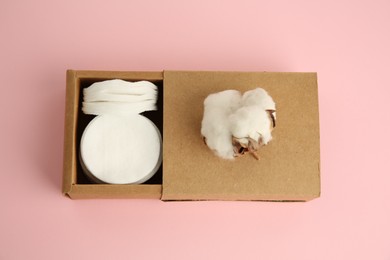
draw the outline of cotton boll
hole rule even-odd
[[[217,131],[208,133],[206,138],[206,136],[205,135],[205,140],[208,147],[217,155],[222,158],[227,159],[234,159],[234,154],[231,136],[230,132],[225,130],[219,132]]]
[[[275,104],[273,100],[264,89],[258,88],[245,92],[242,97],[239,91],[229,90],[209,95],[204,102],[204,114],[201,131],[206,143],[210,149],[214,151],[216,155],[225,159],[232,159],[237,156],[250,152],[257,160],[259,158],[256,152],[260,146],[268,143],[272,138],[271,133],[275,124]]]
[[[222,158],[227,159],[234,159],[234,154],[232,142],[232,138],[229,125],[229,115],[239,107],[241,99],[241,93],[234,90],[227,90],[221,92],[212,94],[207,97],[204,102],[204,114],[202,122],[201,134],[205,137],[205,141],[209,148]]]
[[[244,145],[248,145],[248,140],[244,140],[249,138],[259,143],[261,141],[262,144],[266,144],[272,139],[271,134],[271,122],[268,113],[258,105],[256,106],[247,106],[239,108],[237,111],[229,116],[230,128],[233,137],[240,139],[239,141]]]
[[[239,91],[235,90],[227,90],[220,92],[211,94],[205,99],[204,104],[205,108],[207,107],[218,108],[224,110],[226,113],[230,113],[234,111],[240,106],[241,98],[241,94]]]
[[[222,158],[232,159],[234,154],[232,149],[231,136],[228,123],[226,119],[226,113],[223,109],[211,107],[205,107],[204,117],[202,122],[202,126],[201,133],[205,137],[205,141],[209,148]]]
[[[269,119],[272,125],[271,130],[275,127],[276,119],[276,106],[274,101],[271,96],[267,93],[267,91],[261,88],[256,88],[256,89],[245,92],[242,97],[242,105],[245,106],[251,106],[255,105],[260,107],[264,110],[267,111]],[[264,136],[264,140],[270,139]],[[264,135],[268,135],[265,132]]]
[[[242,102],[243,106],[250,106],[257,105],[261,107],[262,109],[267,110],[275,110],[275,103],[270,95],[264,89],[260,88],[256,88],[256,89],[245,92],[242,97]]]

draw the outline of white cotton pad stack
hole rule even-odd
[[[158,92],[157,91],[157,86],[150,82],[146,81],[130,82],[118,79],[108,80],[94,83],[83,91],[84,99],[82,110],[85,114],[99,115],[104,114],[114,114],[121,115],[138,114],[147,111],[156,110],[156,104]]]
[[[161,164],[162,158],[161,154],[162,142],[161,134],[155,124],[147,118],[138,114],[145,111],[156,110],[157,92],[157,86],[147,81],[131,82],[115,79],[95,83],[83,90],[84,100],[82,110],[85,114],[97,115],[84,130],[80,144],[80,160],[83,170],[90,179],[98,183],[121,184],[137,184],[145,182],[157,172]]]
[[[272,139],[271,132],[273,128],[273,122],[271,117],[276,117],[275,110],[275,103],[272,98],[263,88],[257,88],[246,92],[242,96],[239,91],[233,90],[228,90],[212,94],[207,97],[204,102],[204,113],[202,123],[201,133],[204,137],[207,145],[212,150],[220,157],[226,159],[232,159],[238,154],[234,149],[233,138],[237,140],[243,147],[247,147],[252,140],[259,145],[265,145]]]
[[[161,163],[161,136],[156,126],[147,118],[137,114],[130,116],[121,116],[101,115],[96,117],[89,123],[82,136],[80,146],[80,154],[82,165],[86,174],[94,181],[113,184],[136,184],[144,182],[151,178],[157,171]]]

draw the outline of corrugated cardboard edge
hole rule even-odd
[[[316,87],[317,95],[316,95],[318,107],[317,106],[318,125],[318,134],[319,144],[318,151],[319,155],[318,168],[318,172],[319,184],[318,182],[319,187],[318,189],[319,191],[316,197],[315,197],[312,199],[319,198],[320,198],[322,193],[322,189],[321,172],[321,122],[320,118],[321,120],[320,114],[321,116],[320,107],[320,103],[318,78],[318,74],[317,72],[313,72],[315,73],[316,83]]]
[[[95,79],[112,79],[116,78],[120,79],[143,80],[163,80],[163,72],[161,71],[105,71],[83,70],[78,70],[76,71],[70,70],[74,72],[75,76],[76,77],[80,79],[84,78]]]
[[[172,201],[253,201],[276,202],[306,202],[318,198],[321,194],[316,194],[308,195],[306,194],[302,196],[292,195],[278,196],[280,195],[270,195],[262,194],[258,196],[254,196],[253,194],[246,196],[240,196],[236,194],[232,195],[228,194],[221,195],[221,194],[212,195],[208,194],[207,196],[203,197],[198,195],[193,197],[189,197],[188,195],[181,195],[179,194],[172,197],[168,196],[163,196],[162,200],[167,202]],[[184,199],[178,199],[178,195],[186,198]]]
[[[161,195],[162,185],[118,185],[76,184],[77,159],[76,152],[76,133],[78,116],[78,112],[80,80],[84,78],[97,80],[115,78],[137,80],[163,80],[163,72],[149,72],[101,71],[97,71],[83,70],[79,71],[73,70],[68,70],[66,76],[66,94],[64,148],[63,183],[62,190],[63,194],[73,199],[103,199],[118,198],[151,199],[160,199]]]
[[[318,193],[314,194],[312,198],[308,197],[309,198],[305,200],[308,201],[321,197],[321,191],[322,193],[321,184],[321,137],[320,118],[320,105],[319,94],[318,77],[318,73],[316,72],[305,72],[308,74],[313,74],[315,79],[315,84],[316,95],[315,95],[317,106],[317,121],[318,129],[317,133],[318,137]]]
[[[75,146],[76,134],[78,102],[74,102],[78,99],[78,94],[75,87],[77,82],[76,76],[76,72],[72,70],[68,70],[66,76],[66,85],[65,118],[64,146],[63,176],[63,183],[62,190],[64,194],[69,196],[71,191],[76,169],[76,156],[73,151],[75,150]]]
[[[99,184],[83,184],[81,185],[73,185],[72,192],[67,195],[73,199],[161,199],[161,185],[121,185]]]

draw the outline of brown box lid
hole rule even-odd
[[[164,71],[164,127],[163,150],[163,183],[162,200],[263,200],[304,201],[319,197],[320,193],[320,154],[318,96],[317,81],[316,73],[235,72],[208,72]],[[260,158],[259,162],[249,155],[230,161],[221,159],[214,155],[203,142],[200,132],[203,110],[203,101],[209,94],[229,89],[236,89],[243,92],[257,87],[261,87],[267,90],[276,102],[277,112],[276,128],[273,132],[273,140],[259,151]]]

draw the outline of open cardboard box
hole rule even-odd
[[[99,198],[152,198],[166,200],[250,200],[285,201],[306,201],[320,196],[320,158],[318,96],[316,73],[237,72],[216,72],[178,71],[147,72],[80,71],[68,70],[67,78],[63,185],[63,193],[74,199]],[[163,137],[163,165],[153,178],[144,184],[128,185],[94,184],[87,179],[82,171],[78,158],[80,138],[84,129],[93,116],[81,113],[82,89],[95,82],[116,78],[131,81],[148,80],[156,84],[159,89],[158,111],[145,113],[159,128]],[[203,142],[200,132],[201,122],[203,114],[203,101],[209,94],[228,89],[236,89],[243,92],[260,86],[267,90],[276,102],[277,108],[277,119],[272,141],[259,150],[260,161],[248,155],[231,161],[221,159],[214,155]]]

